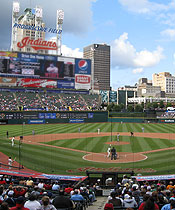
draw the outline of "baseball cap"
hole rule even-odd
[[[24,199],[25,200],[23,196],[19,196],[16,201],[16,203],[20,204],[24,203]]]
[[[175,197],[172,197],[168,200],[175,200]]]
[[[150,190],[151,188],[151,186],[147,186],[147,190]]]
[[[106,203],[104,209],[105,210],[113,210],[114,208],[113,209],[113,204],[111,203]]]
[[[125,194],[124,197],[124,199],[129,199],[131,197],[127,194]]]
[[[8,192],[8,196],[13,196],[14,192],[15,191],[11,190]]]

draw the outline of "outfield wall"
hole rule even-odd
[[[36,124],[55,123],[84,123],[107,122],[108,120],[108,112],[100,111],[69,111],[55,112],[33,111],[20,111],[16,112],[0,112],[0,124],[21,124],[25,123],[26,124]]]
[[[120,118],[116,118],[118,117],[110,118],[109,116],[108,121],[109,122],[125,123],[175,123],[175,119],[170,118],[172,119],[165,118],[163,119],[153,118],[133,118],[135,117],[131,118],[125,118],[127,117],[123,118],[122,117]]]

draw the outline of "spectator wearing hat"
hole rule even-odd
[[[123,205],[124,207],[129,208],[129,207],[132,208],[137,207],[137,203],[134,198],[132,198],[129,194],[125,194],[124,196],[124,200]]]
[[[53,184],[52,189],[53,191],[57,191],[61,188],[60,187],[57,181]]]
[[[24,207],[25,198],[23,196],[19,196],[16,201],[16,206],[12,207],[10,210],[30,210],[28,208]]]
[[[114,210],[113,204],[111,203],[106,203],[104,207],[104,210]]]
[[[147,186],[147,190],[146,194],[149,194],[151,197],[152,193],[151,190],[151,186]]]
[[[9,207],[14,207],[16,204],[14,197],[13,199],[14,192],[15,191],[11,190],[9,191],[8,191],[7,195],[8,195],[6,199],[4,200],[7,204],[8,202]]]
[[[80,193],[79,195],[78,189],[75,189],[73,195],[71,196],[71,200],[74,201],[85,201],[85,199]]]
[[[64,189],[65,192],[69,195],[71,191],[73,191],[72,185],[70,183],[67,188]]]

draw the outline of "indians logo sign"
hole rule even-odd
[[[29,39],[31,38],[29,37],[24,37],[21,42],[18,42],[17,45],[19,48],[23,48],[27,46],[29,46],[33,48],[35,50],[57,50],[58,47],[57,46],[56,42],[48,41],[43,40],[40,38],[36,40]]]

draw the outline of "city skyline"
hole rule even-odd
[[[175,40],[175,0],[167,0],[165,4],[163,0],[113,0],[109,1],[105,0],[76,0],[72,2],[71,0],[52,0],[52,4],[44,0],[29,0],[25,1],[20,0],[20,15],[26,7],[33,8],[37,5],[40,5],[43,9],[43,19],[47,27],[51,27],[54,28],[56,24],[56,9],[63,9],[65,13],[65,17],[63,22],[62,47],[62,54],[66,56],[81,57],[83,56],[83,47],[87,46],[91,44],[105,43],[111,46],[111,87],[115,90],[119,87],[126,85],[134,85],[140,77],[145,77],[152,80],[152,73],[169,72],[174,76],[175,64],[175,54],[173,44]],[[10,50],[12,0],[1,1],[0,16],[1,20],[6,20],[0,22],[1,34],[0,33],[1,49]],[[46,35],[47,39],[53,38],[53,34],[47,33]]]

